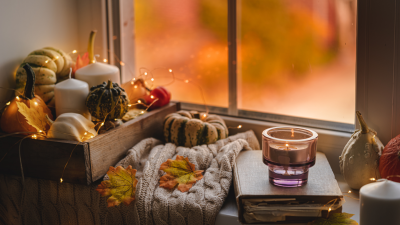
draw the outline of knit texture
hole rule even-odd
[[[170,143],[164,144],[160,141],[153,138],[144,139],[128,151],[126,157],[114,166],[121,166],[125,168],[130,165],[137,170],[136,176],[139,181],[134,202],[128,206],[122,205],[115,207],[107,208],[106,197],[101,197],[95,190],[100,181],[96,182],[89,186],[83,185],[63,183],[52,181],[29,178],[25,178],[25,193],[20,216],[22,186],[20,177],[8,176],[0,174],[0,224],[10,225],[29,224],[82,224],[87,225],[96,224],[109,225],[138,224],[142,225],[149,224],[214,224],[217,215],[228,193],[232,180],[232,167],[239,152],[243,150],[260,149],[259,144],[253,132],[248,131],[218,141],[214,144],[198,146],[192,148],[178,147]],[[195,166],[196,170],[205,170],[203,179],[196,182],[188,192],[183,193],[176,189],[170,190],[159,187],[159,178],[165,174],[159,170],[161,164],[170,158],[175,159],[177,154],[188,158]],[[109,179],[106,175],[104,179]]]

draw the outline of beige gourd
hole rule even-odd
[[[92,122],[80,114],[74,113],[64,113],[57,117],[57,119],[53,122],[48,118],[49,122],[52,124],[47,134],[47,138],[51,138],[69,140],[73,140],[82,142],[94,137],[98,135],[94,128],[95,126]]]
[[[346,145],[339,159],[340,169],[346,181],[351,188],[358,190],[364,185],[372,182],[380,177],[378,166],[379,158],[384,147],[383,145],[377,136],[377,132],[368,127],[359,111],[356,112],[361,129],[355,131]]]

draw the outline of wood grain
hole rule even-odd
[[[109,169],[109,166],[113,166],[125,156],[126,151],[144,138],[153,137],[162,139],[163,135],[163,120],[167,114],[180,110],[180,103],[172,103],[159,109],[154,110],[96,137],[85,142],[81,143],[74,141],[40,138],[42,139],[35,139],[27,138],[22,141],[21,150],[21,158],[25,177],[29,177],[59,181],[63,170],[71,154],[70,159],[63,176],[63,181],[68,183],[89,184],[103,177]],[[0,173],[21,176],[21,172],[18,149],[19,143],[25,136],[15,135],[0,139],[0,160],[4,157],[0,164]]]

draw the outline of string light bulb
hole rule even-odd
[[[33,103],[37,106],[39,104],[36,102]]]
[[[63,179],[61,177],[60,179],[60,183],[63,183]]]
[[[149,97],[152,99],[154,99],[154,96],[152,95]]]
[[[102,122],[101,125],[102,127],[104,124],[104,122]]]
[[[109,61],[107,59],[103,59],[103,62],[107,63]]]
[[[120,64],[122,66],[124,66],[126,64],[121,61]]]
[[[137,88],[137,85],[135,85],[134,88]]]
[[[329,207],[328,212],[332,211],[331,207]]]
[[[135,84],[133,83],[135,82],[131,81],[131,85]]]
[[[49,61],[50,60],[46,60],[45,63],[48,63]]]
[[[73,54],[77,53],[77,50],[73,50],[72,53],[75,53]]]
[[[149,74],[147,72],[143,72],[145,73],[143,74],[147,76]]]
[[[141,103],[141,100],[136,101],[139,103]]]
[[[377,179],[373,178],[370,178],[371,181],[375,181]]]
[[[20,99],[17,95],[16,98],[17,100],[21,100]]]
[[[172,73],[172,69],[169,69],[169,72]]]
[[[141,111],[141,114],[144,114],[144,111]]]
[[[34,133],[31,137],[33,138],[31,139],[37,139],[37,135],[35,134]]]
[[[154,78],[151,78],[151,81],[154,81]]]
[[[6,105],[10,105],[12,103],[10,101],[6,103]]]
[[[352,193],[350,189],[348,192],[348,193]]]
[[[238,129],[242,128],[242,125],[238,125],[237,127]]]
[[[87,135],[87,132],[85,132],[84,135]]]
[[[128,107],[131,107],[133,105],[129,104],[128,103]]]
[[[185,83],[188,83],[189,81],[190,80],[185,80]]]

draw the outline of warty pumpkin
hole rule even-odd
[[[129,101],[123,88],[121,88],[117,83],[113,83],[110,79],[107,83],[105,82],[99,85],[91,87],[90,92],[86,100],[86,105],[89,111],[93,117],[99,120],[108,120],[119,119],[123,117],[129,108]]]
[[[378,168],[379,158],[380,155],[384,146],[379,139],[376,132],[368,127],[361,114],[358,110],[357,112],[357,116],[361,129],[355,131],[344,148],[342,153],[339,158],[340,170],[349,186],[354,189],[360,189],[364,185],[370,183],[372,178],[378,179],[380,176]]]
[[[28,108],[35,107],[40,107],[47,116],[52,119],[53,117],[50,110],[40,96],[34,94],[35,88],[35,74],[32,68],[26,63],[23,67],[24,70],[26,70],[27,78],[24,92],[22,95],[18,96],[11,101],[9,106],[5,110],[2,115],[0,122],[1,129],[5,132],[9,133],[22,132],[38,132],[38,130],[34,127],[29,124],[28,123],[24,115],[19,112],[17,102],[24,103]],[[46,130],[51,126],[46,125]]]
[[[211,144],[221,139],[228,137],[228,129],[223,119],[216,115],[201,113],[194,111],[184,111],[182,110],[177,112],[167,115],[164,121],[164,137],[166,142],[171,142],[179,146],[192,147],[198,145],[207,144]]]

